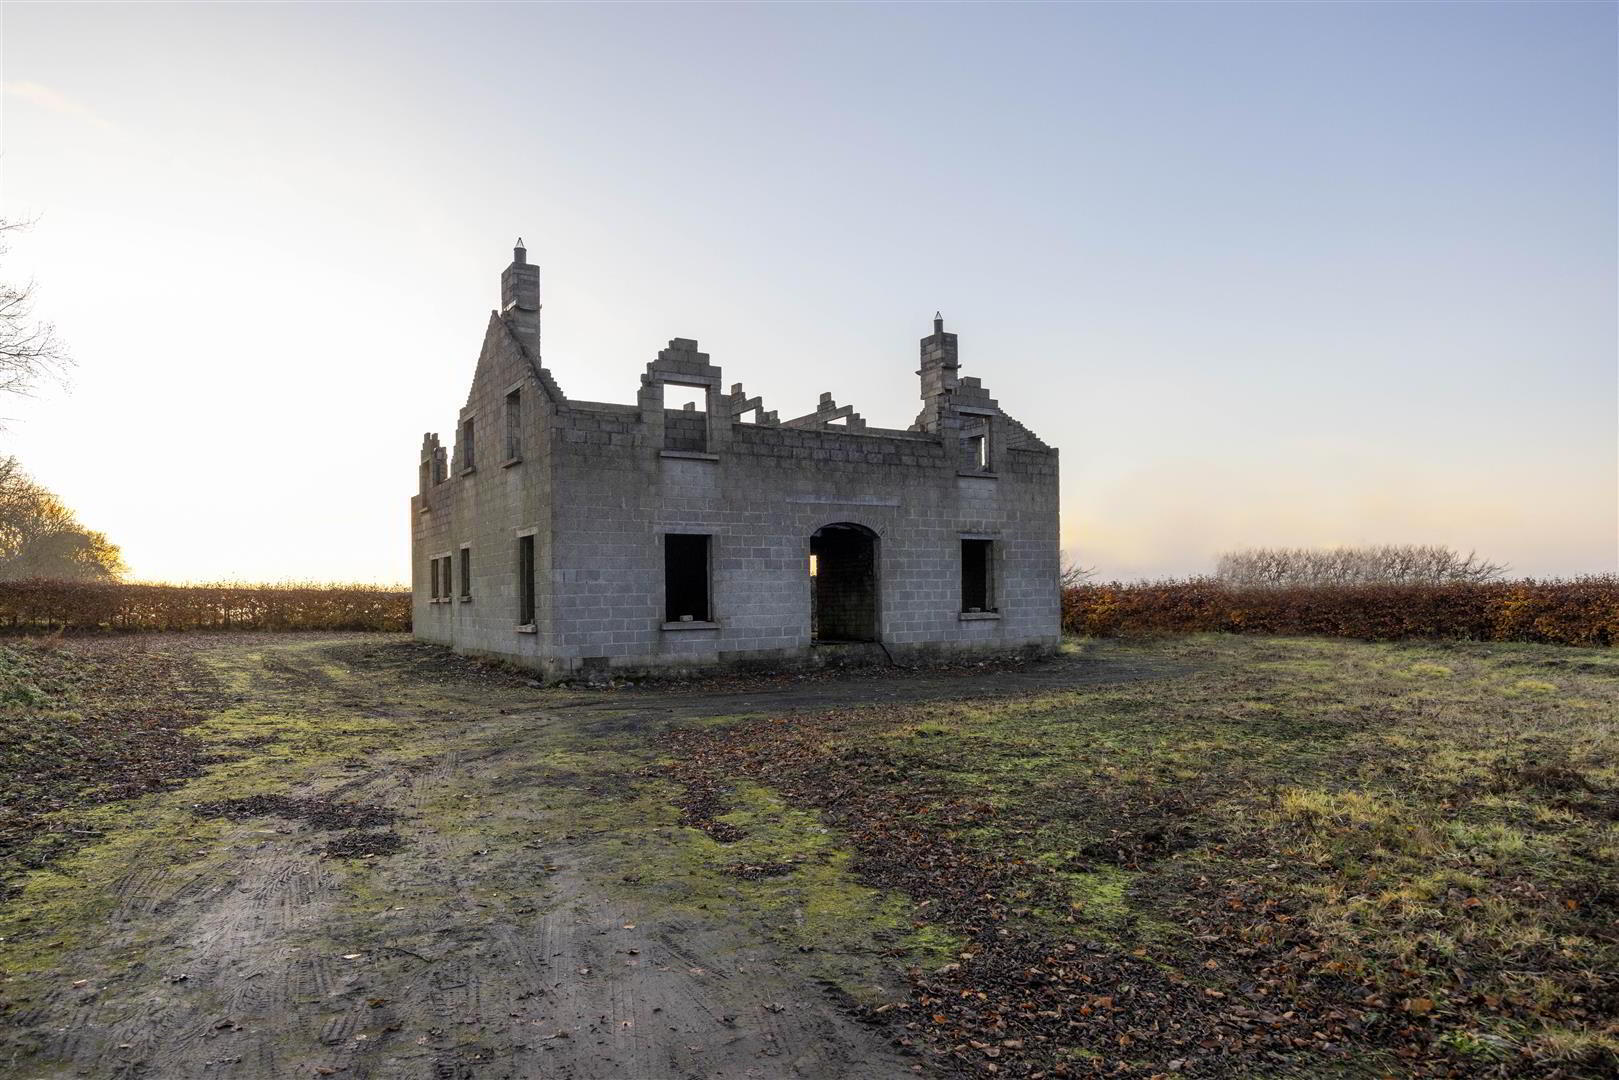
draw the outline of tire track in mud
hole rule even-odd
[[[599,894],[576,868],[552,874],[553,859],[576,864],[588,853],[530,842],[490,872],[509,881],[539,880],[549,897],[528,924],[506,920],[474,898],[483,875],[460,867],[465,837],[437,833],[422,820],[472,780],[535,749],[524,742],[548,723],[532,714],[494,723],[502,737],[465,740],[446,717],[461,709],[421,710],[447,738],[444,754],[408,767],[380,763],[357,776],[312,781],[293,795],[359,799],[398,809],[420,855],[386,883],[392,911],[361,917],[350,909],[337,868],[311,854],[310,836],[273,817],[237,823],[197,862],[148,845],[109,887],[113,904],[106,936],[57,969],[78,972],[105,967],[105,953],[140,950],[137,963],[100,979],[90,1002],[55,988],[9,1016],[16,1029],[0,1059],[31,1076],[273,1077],[307,1075],[402,1077],[558,1076],[578,1078],[900,1074],[873,1035],[838,1015],[786,1023],[757,1004],[756,994],[791,997],[790,978],[774,972],[736,989],[715,965],[700,966],[697,951],[668,945],[685,927],[632,931],[623,928],[659,924]],[[345,709],[410,722],[411,707],[343,684],[299,654],[261,665],[270,674],[253,686],[274,707],[303,694],[307,713]],[[528,824],[538,836],[545,813],[543,791],[524,801],[507,793],[472,811],[470,825],[493,836]],[[727,950],[746,944],[729,928],[719,934]],[[818,1003],[806,998],[799,1010],[813,1017]]]
[[[664,947],[680,927],[661,929],[631,906],[604,898],[576,868],[585,853],[574,846],[529,845],[508,873],[544,876],[547,910],[529,926],[498,924],[465,940],[453,934],[450,952],[433,961],[427,1004],[446,1036],[434,1044],[433,1076],[653,1077],[794,1075],[773,1062],[783,1041],[794,1042],[800,1035],[723,982],[724,971],[708,970],[709,982],[692,973],[697,957]],[[858,1064],[864,1057],[882,1057],[883,1049],[833,1038],[828,1060],[840,1063],[836,1070],[817,1070],[814,1075],[899,1075],[899,1066],[873,1073]],[[751,1006],[775,1025],[758,1041],[737,1020]],[[470,750],[446,766],[485,770],[496,754]],[[416,778],[415,801],[420,805],[430,784],[447,779],[436,771]],[[814,1024],[803,1041],[823,1042],[839,1025]],[[478,1038],[452,1040],[456,1024]],[[453,870],[445,870],[452,887],[464,884]],[[861,1044],[875,1042],[860,1028]],[[428,860],[442,868],[449,860]]]
[[[880,1032],[854,1020],[837,988],[823,986],[748,919],[670,910],[625,889],[607,889],[592,864],[619,826],[611,816],[572,823],[561,807],[628,797],[630,777],[585,772],[561,735],[586,733],[651,756],[651,736],[675,718],[889,698],[896,687],[872,680],[793,687],[787,694],[634,694],[544,700],[518,683],[411,682],[397,671],[356,668],[357,646],[275,645],[218,653],[245,681],[240,702],[274,713],[390,720],[399,726],[392,748],[347,774],[342,763],[320,758],[285,795],[370,802],[397,811],[401,853],[350,865],[321,858],[316,833],[275,816],[235,822],[204,851],[174,851],[148,843],[106,883],[107,923],[41,977],[0,987],[11,1003],[0,1045],[0,1076],[265,1079],[324,1075],[431,1080],[546,1077],[561,1080],[675,1080],[810,1077],[864,1080],[916,1075]],[[961,694],[967,682],[938,679],[916,683],[917,700]]]

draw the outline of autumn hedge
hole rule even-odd
[[[29,632],[60,629],[72,631],[108,630],[127,631],[224,630],[355,630],[406,631],[411,625],[411,596],[407,590],[367,585],[249,584],[179,585],[32,579],[0,582],[0,631]]]
[[[1228,587],[1210,579],[1082,585],[1063,591],[1063,625],[1066,632],[1094,636],[1144,636],[1206,632],[1333,636],[1377,640],[1418,638],[1540,642],[1603,647],[1619,642],[1619,575],[1597,575],[1568,580],[1492,582],[1471,584],[1286,587]],[[0,582],[0,631],[83,630],[408,630],[411,624],[409,591],[367,585],[175,585],[35,580]]]
[[[1461,584],[1288,587],[1229,587],[1207,578],[1139,583],[1088,584],[1063,590],[1063,626],[1070,633],[1098,636],[1141,636],[1209,632],[1331,636],[1373,640],[1434,639],[1541,642],[1585,646],[1609,646],[1619,641],[1619,575],[1596,575],[1567,580],[1528,580]]]

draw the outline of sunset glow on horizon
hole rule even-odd
[[[646,6],[642,5],[9,5],[4,8],[0,216],[35,221],[0,264],[5,280],[38,281],[38,315],[54,322],[78,361],[70,385],[4,404],[0,446],[122,548],[135,579],[408,581],[409,508],[423,431],[450,439],[515,236],[544,271],[544,363],[570,398],[632,403],[644,364],[673,336],[695,338],[725,375],[785,418],[811,412],[824,390],[877,426],[906,428],[918,412],[916,349],[937,308],[960,338],[963,375],[979,377],[1005,410],[1061,451],[1064,551],[1106,579],[1205,573],[1223,550],[1251,546],[1436,543],[1477,551],[1528,577],[1619,571],[1619,379],[1615,13],[1613,5]]]

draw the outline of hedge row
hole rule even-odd
[[[143,631],[210,630],[362,630],[405,631],[411,627],[411,595],[407,590],[365,585],[165,585],[32,579],[0,582],[0,630],[27,632],[58,629]]]
[[[1067,632],[1093,636],[1145,636],[1213,631],[1283,635],[1301,634],[1383,640],[1415,638],[1542,642],[1603,647],[1619,642],[1619,575],[1599,575],[1567,580],[1434,585],[1378,585],[1299,587],[1226,587],[1211,579],[1083,585],[1063,591],[1063,626]],[[367,585],[169,585],[29,580],[0,582],[0,630],[410,630],[411,598],[409,591]]]
[[[1210,579],[1077,586],[1063,591],[1063,623],[1069,633],[1098,636],[1144,636],[1212,631],[1280,635],[1314,635],[1379,640],[1419,638],[1541,642],[1602,647],[1619,642],[1619,575],[1598,575],[1566,580],[1429,585],[1379,585],[1296,587],[1226,587]]]

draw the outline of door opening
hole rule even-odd
[[[813,642],[873,642],[878,640],[877,536],[870,529],[851,523],[837,523],[822,527],[812,535],[810,544],[811,606],[811,636]]]

